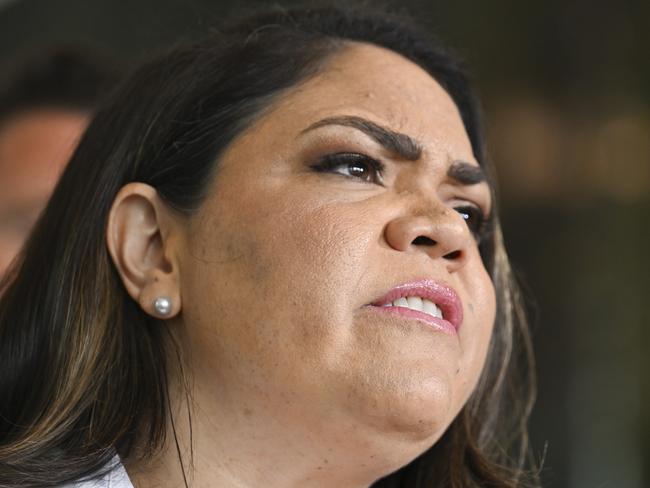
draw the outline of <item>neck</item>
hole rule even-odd
[[[367,442],[350,443],[349,435],[339,439],[325,438],[318,432],[306,433],[268,414],[263,406],[252,408],[243,407],[227,401],[227,396],[221,391],[219,397],[224,400],[218,408],[210,409],[205,408],[215,396],[204,389],[197,388],[193,391],[190,412],[186,395],[177,393],[172,398],[173,420],[168,422],[168,433],[166,443],[160,453],[145,463],[125,466],[135,488],[153,488],[227,486],[235,488],[248,488],[264,486],[269,488],[343,486],[354,488],[366,488],[376,480],[399,468],[400,464],[393,464],[387,461],[391,455],[391,446],[387,444],[384,457],[381,452],[372,454]]]

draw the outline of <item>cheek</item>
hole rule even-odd
[[[464,404],[476,386],[485,364],[491,338],[493,333],[496,311],[496,299],[494,286],[486,270],[481,266],[480,270],[475,270],[469,282],[472,290],[471,298],[465,308],[465,314],[467,325],[460,335],[463,346],[463,359],[458,369],[457,376],[462,385],[459,389],[459,395],[458,403]]]
[[[358,226],[358,215],[343,210],[335,205],[325,205],[310,196],[295,192],[274,192],[273,198],[259,191],[256,195],[224,195],[220,202],[233,202],[206,209],[205,216],[197,223],[191,260],[192,276],[184,286],[192,298],[184,310],[188,322],[201,324],[202,333],[218,339],[218,343],[200,338],[204,348],[215,347],[222,351],[213,357],[232,357],[235,350],[239,358],[266,367],[271,361],[275,367],[295,368],[296,363],[323,361],[343,339],[350,321],[350,303],[354,286],[363,270],[362,262],[369,240]]]
[[[465,312],[468,319],[467,335],[452,339],[423,331],[421,324],[379,323],[372,317],[359,316],[359,291],[366,285],[386,281],[384,264],[396,263],[394,255],[387,257],[378,242],[380,229],[372,226],[386,212],[360,202],[343,204],[319,199],[312,192],[283,192],[222,195],[222,204],[206,211],[197,228],[192,253],[190,278],[183,285],[191,298],[183,301],[186,323],[196,325],[194,355],[203,357],[203,371],[212,373],[211,380],[222,388],[244,388],[263,396],[269,408],[290,397],[303,410],[310,403],[315,417],[322,406],[339,405],[356,425],[371,425],[372,429],[406,433],[428,443],[445,428],[466,401],[477,380],[484,360],[494,315],[492,286],[487,276],[473,271],[467,289],[468,301]]]

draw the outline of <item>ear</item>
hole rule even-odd
[[[110,210],[107,227],[107,244],[110,254],[127,291],[146,313],[158,318],[170,318],[178,314],[181,308],[178,254],[174,246],[180,240],[176,238],[179,231],[179,227],[171,209],[159,198],[154,187],[141,183],[129,183],[119,191]],[[155,304],[158,299],[167,299],[169,303],[168,310]]]

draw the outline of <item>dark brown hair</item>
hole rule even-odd
[[[154,454],[165,439],[168,415],[168,378],[178,365],[178,351],[164,322],[146,315],[125,292],[105,246],[105,230],[109,209],[119,188],[134,180],[152,185],[168,205],[188,215],[199,206],[223,151],[278,95],[319,72],[331,57],[356,41],[375,44],[397,52],[421,66],[445,88],[458,107],[477,161],[489,171],[477,103],[458,58],[436,41],[393,14],[357,9],[321,8],[275,9],[248,17],[231,27],[193,44],[179,46],[136,70],[99,112],[83,138],[20,258],[5,281],[0,306],[0,485],[7,487],[54,486],[99,472],[116,453],[126,460]],[[479,248],[497,291],[497,318],[485,368],[474,394],[437,444],[409,464],[375,483],[375,487],[511,487],[523,485],[527,449],[526,420],[531,406],[534,381],[528,331],[495,213],[490,222],[490,231]]]

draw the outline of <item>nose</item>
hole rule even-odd
[[[385,239],[393,249],[404,252],[425,252],[432,260],[443,260],[449,272],[457,271],[466,263],[468,256],[468,249],[473,239],[470,232],[461,215],[453,209],[440,205],[423,212],[394,218],[387,225],[385,229]]]

